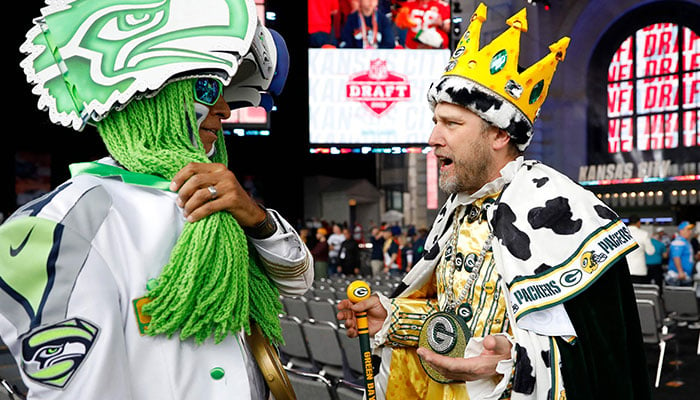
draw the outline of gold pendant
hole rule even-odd
[[[468,340],[472,336],[463,319],[452,313],[440,311],[432,314],[428,317],[423,326],[420,333],[418,345],[431,350],[438,354],[455,358],[463,358]],[[421,358],[420,361],[423,368],[428,376],[435,381],[441,383],[450,383],[455,381],[446,378],[434,369]]]

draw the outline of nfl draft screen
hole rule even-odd
[[[700,145],[698,125],[700,118],[700,46],[700,38],[690,29],[669,23],[652,24],[639,30],[623,42],[611,61],[608,72],[608,153],[613,153],[694,147]]]
[[[432,114],[426,100],[427,91],[433,79],[441,73],[449,56],[449,50],[412,50],[408,51],[359,49],[309,49],[309,131],[311,144],[341,144],[352,145],[375,144],[426,144],[432,128]]]

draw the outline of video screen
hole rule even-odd
[[[433,125],[431,111],[425,98],[431,82],[439,76],[449,55],[449,50],[423,50],[405,51],[383,50],[339,49],[330,51],[322,49],[309,49],[309,111],[310,115],[309,140],[310,144],[426,144]]]
[[[308,28],[310,48],[360,48],[369,49],[373,48],[396,49],[449,49],[450,20],[450,6],[448,1],[434,0],[417,0],[409,1],[387,0],[308,0]]]
[[[673,150],[700,146],[700,133],[698,129],[700,118],[700,37],[689,28],[670,23],[657,23],[642,28],[622,42],[610,63],[608,71],[607,105],[608,127],[608,153],[613,154],[653,150]]]
[[[309,73],[309,142],[311,146],[326,145],[362,146],[371,145],[407,145],[426,144],[432,128],[432,116],[426,98],[429,86],[442,72],[450,54],[449,46],[451,17],[449,2],[437,0],[398,1],[394,0],[308,0]]]

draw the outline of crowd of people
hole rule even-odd
[[[628,224],[631,233],[639,245],[637,249],[630,253],[627,258],[633,283],[646,284],[650,283],[662,286],[666,284],[676,286],[690,286],[694,285],[694,279],[700,271],[700,242],[698,238],[700,233],[695,229],[695,225],[688,221],[680,222],[675,232],[670,234],[662,227],[658,227],[651,233],[641,227],[642,226],[639,216],[631,215]]]
[[[315,279],[319,280],[337,274],[375,276],[382,274],[402,275],[410,271],[411,267],[421,258],[428,232],[426,228],[417,228],[413,225],[402,227],[397,224],[391,224],[384,222],[377,224],[371,222],[367,232],[360,223],[351,224],[322,221],[315,218],[307,220],[299,229],[300,236],[310,250],[314,260]],[[362,250],[367,254],[364,258],[361,254]]]
[[[448,1],[438,0],[308,0],[308,18],[309,48],[393,48],[426,49],[447,48],[450,25],[450,7]]]
[[[412,223],[402,228],[399,224],[382,222],[378,224],[370,222],[370,227],[366,232],[362,225],[356,222],[351,226],[346,222],[339,223],[310,218],[299,228],[300,236],[310,250],[314,258],[316,280],[337,274],[375,276],[382,274],[402,275],[410,271],[412,267],[422,256],[428,231],[425,227],[417,229]],[[628,224],[630,232],[640,246],[627,256],[632,283],[683,286],[692,286],[696,276],[700,276],[700,230],[690,221],[682,221],[676,229],[657,227],[652,230],[643,227],[639,215],[631,215]],[[367,257],[360,256],[362,251],[366,251]]]

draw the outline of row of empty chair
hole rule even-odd
[[[292,368],[286,368],[290,381],[294,389],[297,399],[330,400],[362,400],[364,396],[364,390],[362,386],[351,382],[341,381],[334,383],[322,375],[296,370]]]
[[[281,316],[282,331],[285,342],[279,349],[281,360],[288,368],[309,373],[321,375],[333,383],[342,381],[360,385],[363,381],[363,362],[358,338],[348,338],[345,329],[331,322],[326,321],[302,320],[292,316]]]
[[[675,334],[669,331],[669,327],[673,325],[685,324],[700,321],[700,314],[695,287],[687,287],[665,286],[661,287],[651,284],[634,284],[634,291],[639,315],[643,338],[645,343],[659,345],[659,353],[655,381],[655,387],[659,386],[666,346],[668,342],[675,339]],[[700,355],[700,334],[699,334],[697,350],[697,354]]]
[[[285,344],[279,348],[281,360],[284,364],[298,399],[331,400],[362,400],[364,396],[364,367],[358,338],[349,338],[341,322],[336,319],[338,302],[346,297],[347,286],[354,281],[360,279],[368,283],[373,293],[380,292],[387,296],[391,295],[400,282],[400,277],[385,275],[377,277],[348,276],[339,274],[315,281],[313,287],[303,296],[298,297],[280,296],[286,315],[280,316]]]
[[[316,298],[308,299],[304,297],[292,297],[282,296],[281,300],[287,315],[295,317],[303,321],[308,319],[312,319],[318,321],[327,321],[337,323],[336,315],[337,311],[336,300]]]
[[[349,284],[356,280],[363,280],[369,284],[370,288],[373,293],[380,292],[386,296],[391,296],[401,281],[401,277],[388,275],[381,275],[377,277],[371,277],[336,275],[329,278],[322,278],[314,283],[313,287],[303,297],[312,298],[316,297],[337,300],[341,300],[346,298],[346,290]]]

